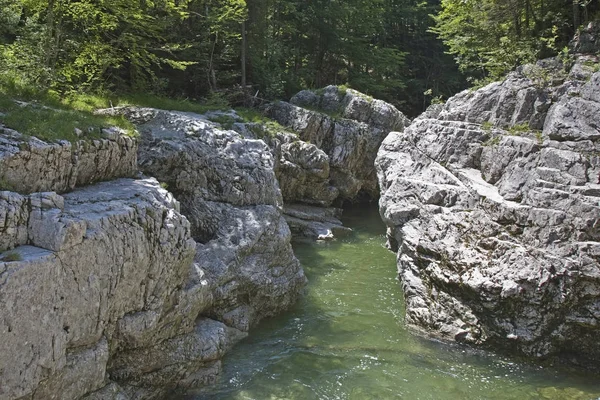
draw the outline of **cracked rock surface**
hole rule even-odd
[[[391,133],[382,144],[376,162],[381,192],[380,213],[388,228],[389,246],[398,252],[398,269],[406,298],[406,321],[411,325],[432,334],[459,341],[481,344],[532,357],[564,356],[572,361],[594,368],[600,359],[600,224],[600,74],[590,67],[590,61],[597,62],[596,56],[576,54],[574,63],[565,67],[555,58],[522,67],[501,82],[496,82],[476,91],[465,91],[452,98],[442,107],[434,107],[417,119],[402,133]],[[542,83],[537,78],[540,70],[549,80]]]
[[[275,161],[268,147],[262,140],[246,139],[236,132],[224,130],[201,115],[190,113],[167,112],[156,110],[153,118],[137,126],[142,134],[139,157],[140,166],[143,171],[166,183],[182,204],[182,212],[191,221],[193,238],[198,242],[195,262],[204,279],[214,283],[214,304],[208,315],[245,332],[263,317],[273,315],[293,304],[306,280],[302,269],[291,248],[291,234],[281,212],[282,199],[274,169]]]
[[[142,349],[169,338],[192,333],[195,323],[195,310],[183,309],[187,292],[182,289],[187,279],[194,254],[194,242],[190,236],[190,224],[179,212],[179,203],[153,179],[139,180],[122,179],[83,188],[63,196],[51,192],[20,195],[9,192],[0,192],[2,209],[18,210],[19,219],[8,218],[20,233],[9,243],[2,243],[0,250],[15,249],[0,254],[0,363],[0,399],[77,399],[106,385],[111,363],[119,359],[124,351],[131,348]]]
[[[137,144],[135,139],[127,136],[116,130],[105,138],[90,140],[83,140],[73,143],[66,141],[60,141],[56,143],[49,143],[33,137],[28,137],[0,125],[0,174],[1,190],[9,190],[21,193],[52,191],[62,193],[70,191],[77,187],[97,182],[124,177],[133,177],[137,171]]]
[[[199,115],[138,108],[118,109],[139,125],[142,135],[139,157],[141,170],[160,179],[123,179],[77,188],[68,194],[0,192],[0,359],[0,399],[163,399],[170,391],[213,383],[220,372],[222,356],[262,318],[273,315],[292,305],[307,281],[290,245],[291,232],[282,215],[282,197],[276,178],[272,153],[263,141],[246,139],[232,131],[227,131]],[[63,172],[49,157],[44,168]],[[179,200],[163,188],[166,184]],[[72,182],[60,190],[70,190]]]
[[[294,96],[289,103],[283,102],[272,103],[266,110],[267,115],[283,125],[298,133],[300,140],[313,144],[329,156],[331,186],[337,189],[339,201],[356,200],[359,195],[372,199],[378,196],[377,178],[374,166],[374,162],[379,146],[390,131],[401,131],[409,124],[409,120],[393,106],[380,100],[374,99],[352,89],[342,90],[335,86],[327,86],[320,95],[310,91],[303,91]]]

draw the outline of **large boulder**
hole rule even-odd
[[[584,27],[579,29],[572,41],[569,44],[570,50],[576,53],[594,53],[598,54],[600,51],[600,21],[591,21]]]
[[[595,71],[589,60],[598,61],[594,56],[575,55],[575,64],[568,70],[556,58],[520,68],[506,79],[475,91],[465,91],[452,98],[444,106],[428,110],[402,133],[391,133],[382,144],[376,163],[381,190],[380,213],[388,228],[389,246],[398,252],[398,269],[405,294],[407,323],[428,333],[459,341],[486,345],[534,357],[566,356],[571,360],[592,367],[600,361],[600,345],[597,340],[600,330],[600,223],[600,73]]]
[[[190,224],[179,212],[179,203],[153,179],[139,180],[121,179],[76,190],[63,196],[51,192],[22,195],[10,192],[0,192],[1,209],[10,211],[1,219],[16,235],[9,235],[13,239],[1,242],[0,253],[0,317],[0,399],[75,399],[104,387],[111,372],[110,364],[125,350],[151,347],[162,340],[193,333],[198,313],[210,304],[208,295],[190,291],[186,287],[194,254],[195,246],[190,234]],[[183,307],[190,296],[195,299],[204,298],[205,302],[196,302],[193,307]],[[195,361],[200,364],[200,354]]]
[[[403,114],[390,104],[377,100],[351,89],[344,89],[333,86],[329,86],[320,93],[309,91],[302,91],[292,98],[291,103],[277,102],[267,106],[266,114],[281,124],[296,132],[300,140],[310,143],[323,151],[329,158],[329,177],[331,184],[338,192],[337,202],[357,200],[361,195],[371,199],[377,198],[378,194],[377,180],[374,165],[374,160],[380,144],[390,131],[402,131],[409,121]]]
[[[339,191],[330,184],[330,163],[329,156],[322,150],[314,144],[301,140],[297,134],[290,132],[280,125],[271,121],[266,121],[262,123],[250,122],[244,122],[242,118],[238,116],[239,122],[233,125],[233,129],[249,139],[261,139],[268,145],[273,156],[275,173],[285,203],[293,203],[297,202],[319,206],[330,206],[338,196]]]
[[[294,303],[306,280],[299,262],[294,255],[290,242],[291,234],[282,214],[282,199],[274,169],[275,161],[269,148],[262,140],[247,139],[234,131],[221,129],[219,125],[198,114],[143,109],[131,110],[126,113],[149,115],[138,127],[141,134],[139,164],[144,173],[154,176],[171,190],[181,203],[181,210],[191,223],[192,235],[197,242],[195,263],[202,276],[197,284],[206,281],[213,289],[213,304],[204,315],[223,322],[233,328],[246,331],[264,317],[274,315]]]
[[[17,188],[23,193],[41,188],[72,192],[61,196],[53,192],[22,194],[10,191],[0,192],[0,330],[4,339],[0,345],[0,399],[141,399],[163,398],[169,391],[212,383],[221,370],[221,357],[261,319],[278,313],[293,304],[307,280],[290,246],[290,230],[282,215],[282,197],[276,180],[273,155],[263,141],[246,139],[198,115],[132,107],[108,110],[104,113],[123,113],[137,123],[142,134],[139,159],[142,170],[161,179],[121,179],[82,188],[78,186],[138,170],[128,165],[137,159],[137,143],[120,137],[97,143],[106,152],[93,151],[95,143],[81,144],[78,155],[70,153],[71,163],[56,162],[56,155],[74,149],[69,143],[45,144],[12,132],[0,136],[7,150],[3,161],[14,165],[31,162],[50,182],[25,175]],[[116,158],[119,153],[112,144],[126,143],[122,161]],[[98,159],[83,170],[79,169],[93,153]],[[38,153],[31,152],[31,143],[40,144]],[[178,196],[179,202],[163,187],[168,187]]]

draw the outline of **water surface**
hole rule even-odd
[[[591,400],[600,398],[600,377],[577,372],[542,368],[466,347],[425,340],[410,333],[404,325],[402,292],[396,277],[395,256],[385,248],[384,228],[375,208],[362,208],[346,210],[343,222],[355,230],[351,237],[333,242],[295,245],[295,250],[305,269],[309,282],[306,294],[291,311],[280,317],[264,321],[224,359],[224,373],[216,386],[186,396],[187,400],[216,399],[264,400],[287,399],[408,399],[412,400],[515,399]]]

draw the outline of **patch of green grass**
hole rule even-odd
[[[5,262],[9,262],[22,261],[22,256],[18,253],[14,251],[13,251],[5,253],[2,257],[1,255],[0,261]]]
[[[493,125],[490,121],[486,121],[481,124],[482,131],[483,130],[487,132],[490,132],[493,127]]]
[[[369,103],[371,103],[375,100],[374,99],[372,96],[362,93],[362,92],[354,91],[355,94],[359,97],[365,100]]]
[[[247,108],[238,108],[234,111],[247,123],[251,123],[258,124],[253,127],[249,124],[249,128],[258,138],[262,138],[266,136],[273,137],[278,133],[283,132],[295,134],[287,129],[276,121],[273,120],[265,116],[255,109]],[[257,128],[258,125],[262,126]]]
[[[538,144],[542,145],[543,143],[543,136],[542,131],[536,131],[535,134],[536,138],[538,142]]]
[[[5,179],[4,178],[0,178],[0,191],[10,191],[12,192],[16,191],[14,185],[13,185]]]
[[[123,117],[94,115],[93,111],[102,108],[130,105],[198,113],[205,113],[209,111],[230,109],[225,99],[221,94],[214,94],[203,103],[186,99],[173,99],[145,93],[135,93],[118,96],[114,94],[94,94],[70,92],[61,94],[51,90],[41,91],[18,80],[0,73],[0,123],[25,135],[34,136],[47,141],[67,140],[72,141],[100,138],[102,128],[113,126],[122,128],[132,135],[136,134],[135,126]],[[15,100],[28,103],[22,107]],[[76,133],[76,129],[83,133],[80,138]]]
[[[528,123],[523,123],[521,124],[517,124],[510,127],[507,130],[509,134],[515,136],[519,136],[523,133],[532,131]]]
[[[351,89],[349,85],[348,84],[345,84],[337,86],[338,91],[338,95],[342,98],[346,96],[348,90]],[[319,96],[323,96],[325,92],[325,88],[320,88],[316,89],[312,89],[311,91],[317,95]]]
[[[501,136],[499,135],[495,135],[483,143],[481,144],[484,146],[498,146],[501,140]]]
[[[278,123],[274,121],[265,121],[261,123],[254,123],[247,125],[247,126],[258,139],[269,138],[273,138],[279,133],[286,132],[290,132]]]
[[[14,79],[8,79],[0,74],[0,122],[5,125],[25,135],[38,137],[43,140],[50,141],[64,140],[73,141],[98,138],[102,136],[100,130],[113,126],[117,126],[126,130],[129,134],[134,135],[136,131],[133,125],[123,117],[103,116],[94,115],[91,110],[109,105],[109,100],[100,96],[81,94],[61,95],[53,91],[38,91]],[[76,135],[76,129],[81,132],[81,136]]]
[[[227,130],[231,129],[233,125],[236,121],[233,117],[223,114],[219,114],[221,115],[215,115],[210,117],[209,120],[213,122],[220,123],[221,127]]]
[[[170,98],[144,93],[134,93],[117,97],[113,102],[113,106],[118,106],[131,105],[154,108],[166,110],[170,110],[196,113],[201,114],[211,111],[225,111],[230,109],[229,105],[217,95],[212,96],[203,103],[197,101],[186,99],[178,99]],[[109,105],[104,106],[108,107]]]
[[[116,117],[110,116],[99,116],[87,111],[71,110],[63,108],[54,108],[38,103],[30,103],[26,105],[13,104],[2,111],[4,115],[0,117],[0,122],[9,127],[25,135],[34,136],[44,140],[52,142],[60,140],[67,140],[73,142],[80,140],[102,138],[101,129],[113,126],[121,127],[131,134],[135,132],[133,125],[121,116]],[[77,135],[76,130],[80,130],[81,136]],[[0,92],[0,98],[5,97]]]
[[[338,86],[338,93],[341,97],[345,97],[347,93],[348,89],[350,89],[350,87],[346,84]]]
[[[245,122],[249,122],[260,123],[271,120],[255,109],[249,108],[240,107],[235,109],[235,111]]]

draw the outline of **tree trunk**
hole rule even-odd
[[[217,89],[216,74],[214,70],[214,53],[217,41],[218,41],[218,33],[215,33],[215,37],[213,43],[210,55],[208,69],[207,74],[208,72],[208,83],[211,90],[211,91],[215,91]]]
[[[246,94],[247,79],[246,72],[246,57],[247,59],[246,52],[247,43],[246,30],[246,22],[244,21],[241,25],[242,34],[241,55],[241,83],[244,94]]]
[[[54,39],[55,9],[55,0],[49,0],[47,8],[47,19],[46,23],[47,27],[46,51],[45,64],[46,67],[50,67],[53,50],[52,51]]]

